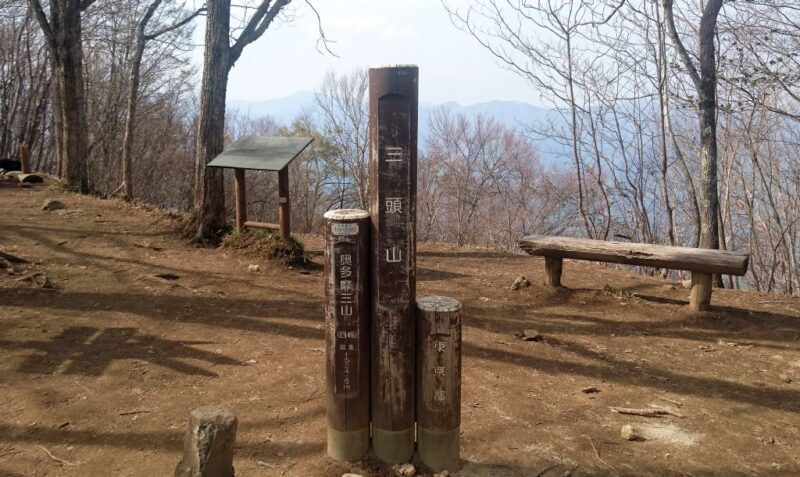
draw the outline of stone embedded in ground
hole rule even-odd
[[[520,288],[527,287],[531,286],[531,282],[524,276],[518,276],[513,283],[510,288],[513,291],[519,290]]]
[[[790,382],[791,384],[792,380],[790,376],[785,374],[783,374],[779,376],[779,379],[785,383],[789,384]]]
[[[585,387],[581,389],[581,393],[588,394],[598,393],[601,391],[595,386],[588,386],[590,387]]]
[[[527,329],[523,331],[521,338],[525,341],[542,341],[543,337],[537,330]]]
[[[393,469],[396,473],[396,475],[400,476],[409,477],[416,475],[416,470],[414,466],[409,463],[405,463],[407,464],[402,464],[394,466]]]
[[[197,408],[191,412],[185,437],[183,455],[175,470],[174,477],[234,477],[233,458],[236,432],[238,423],[234,414],[225,407],[214,405]]]
[[[625,440],[632,441],[641,440],[642,438],[636,429],[629,425],[624,425],[621,430],[621,434],[622,438],[627,439]]]
[[[41,210],[47,211],[51,211],[64,209],[67,207],[63,203],[57,200],[51,199],[46,199],[43,204]]]
[[[251,272],[259,272],[260,270],[260,266],[256,264],[250,264],[248,267],[248,271]]]

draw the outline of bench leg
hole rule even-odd
[[[545,256],[545,285],[552,287],[561,287],[561,280],[563,259],[559,257],[553,257]]]
[[[697,272],[692,272],[691,279],[690,308],[694,311],[707,311],[710,307],[710,302],[712,291],[712,275],[710,274]]]

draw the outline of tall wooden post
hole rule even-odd
[[[246,197],[245,174],[245,170],[236,168],[238,169],[234,169],[235,185],[235,196],[236,218],[236,231],[240,233],[243,231],[245,222],[247,221],[247,206]]]
[[[278,192],[279,196],[278,200],[279,204],[279,224],[281,237],[284,241],[288,241],[291,235],[290,218],[290,206],[289,183],[288,165],[279,171],[278,172]]]
[[[343,209],[325,212],[326,224],[325,228],[326,324],[326,351],[327,447],[329,456],[338,460],[351,461],[363,458],[369,450],[370,423],[369,348],[369,277],[369,215],[365,210]]]
[[[370,213],[372,225],[372,384],[373,451],[378,458],[388,463],[408,462],[414,453],[415,393],[415,324],[414,315],[415,293],[415,264],[416,242],[415,238],[418,94],[418,68],[414,66],[371,67],[369,74],[370,146]]]
[[[454,299],[440,296],[426,296],[417,301],[417,343],[418,357],[417,380],[417,433],[419,457],[425,465],[437,472],[447,469],[452,472],[458,471],[460,467],[460,457],[461,361],[462,341],[461,337],[462,309],[461,303]]]

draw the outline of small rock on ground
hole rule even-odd
[[[791,384],[792,380],[790,376],[785,374],[783,374],[779,376],[779,379],[785,383],[789,384],[790,382]]]
[[[401,476],[410,477],[416,475],[416,470],[414,466],[409,463],[401,464],[393,467],[393,469],[396,473],[396,475]]]
[[[629,425],[624,425],[621,430],[621,437],[629,441],[634,441],[642,439],[642,437],[635,428]]]
[[[514,291],[518,290],[521,288],[525,287],[529,287],[531,286],[531,282],[524,276],[520,275],[521,276],[518,276],[510,287],[511,290]]]
[[[251,272],[259,272],[260,270],[260,266],[256,264],[250,264],[248,267],[248,271]]]
[[[51,211],[64,209],[67,207],[63,203],[57,200],[51,199],[46,199],[43,204],[41,210],[47,211]]]
[[[527,329],[522,332],[521,338],[525,341],[542,341],[543,337],[537,330]]]

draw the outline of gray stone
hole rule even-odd
[[[410,477],[416,475],[416,470],[413,465],[409,463],[404,464],[397,465],[393,467],[393,468],[398,476]]]
[[[175,470],[174,477],[234,477],[233,458],[236,432],[238,423],[234,414],[229,410],[221,406],[212,405],[198,408],[191,412],[185,437],[183,455]]]
[[[521,338],[525,341],[542,341],[543,337],[537,330],[527,329],[523,331]]]
[[[53,199],[48,199],[44,201],[41,210],[47,211],[51,211],[65,209],[66,207],[64,204],[57,200]]]
[[[531,282],[524,276],[518,276],[512,284],[510,288],[513,291],[519,290],[521,288],[525,287],[529,287],[531,286]]]
[[[624,425],[621,430],[621,434],[622,438],[627,439],[625,440],[632,441],[643,440],[641,436],[636,429],[635,429],[630,425]]]

